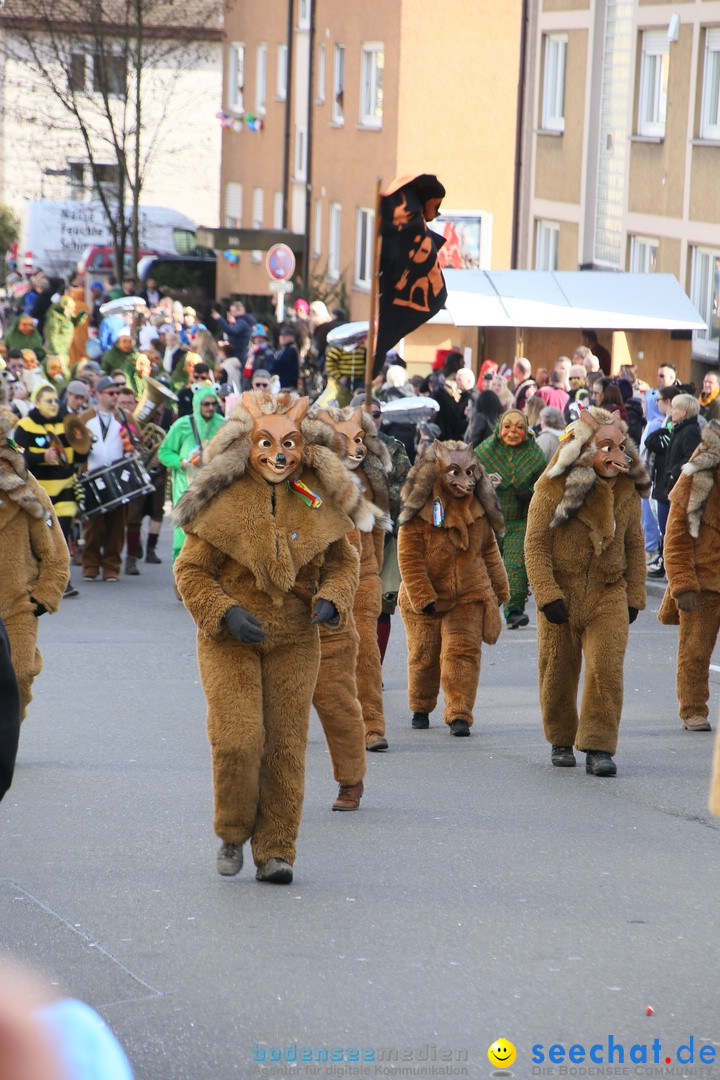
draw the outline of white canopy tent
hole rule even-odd
[[[614,330],[707,330],[706,324],[673,275],[579,271],[527,271],[523,270],[491,271],[445,269],[444,275],[448,291],[446,309],[457,327],[498,327]]]

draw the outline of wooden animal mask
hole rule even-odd
[[[363,410],[362,406],[357,406],[348,420],[341,421],[335,420],[324,410],[318,410],[316,416],[331,426],[345,438],[346,450],[344,459],[346,466],[353,470],[357,469],[362,463],[367,455],[367,447],[365,443],[365,432],[362,424]]]
[[[254,425],[251,434],[252,447],[249,457],[249,465],[270,484],[279,484],[293,477],[299,470],[302,463],[303,438],[300,427],[309,407],[309,398],[301,398],[286,412],[264,412],[261,405],[274,402],[271,395],[249,391],[243,393],[241,401],[253,419]]]
[[[586,413],[583,417],[583,421],[596,429],[595,440],[596,451],[593,457],[593,467],[598,476],[605,478],[611,478],[628,472],[632,461],[625,452],[627,436],[623,430],[619,413],[615,412],[612,416],[612,422],[599,424],[591,414]]]
[[[527,426],[524,414],[517,410],[509,410],[501,417],[500,428],[500,438],[507,446],[517,446],[522,444],[527,438]]]
[[[436,439],[433,445],[439,469],[437,480],[443,494],[451,498],[461,499],[473,493],[478,476],[478,469],[477,462],[469,446],[462,449],[450,449]]]

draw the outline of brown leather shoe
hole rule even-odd
[[[364,791],[364,785],[362,779],[354,785],[340,785],[338,796],[332,806],[332,811],[353,811],[359,808],[361,798]]]
[[[683,726],[686,730],[695,731],[712,731],[711,726],[707,716],[697,715],[682,719]]]
[[[383,751],[388,749],[388,743],[385,737],[375,732],[370,732],[366,734],[366,749],[369,751]]]

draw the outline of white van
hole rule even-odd
[[[70,200],[30,200],[26,205],[18,250],[18,269],[26,275],[41,269],[51,276],[69,277],[76,269],[85,251],[90,247],[108,247],[112,245],[112,238],[102,203]],[[195,223],[183,214],[168,207],[142,205],[140,209],[140,224],[139,247],[146,251],[184,254],[194,246]],[[126,216],[129,221],[131,208],[126,206]]]

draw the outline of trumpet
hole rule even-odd
[[[133,416],[140,430],[142,442],[141,456],[143,463],[146,467],[155,455],[166,434],[162,428],[150,421],[150,418],[161,405],[167,405],[178,400],[177,395],[171,390],[153,378],[148,376],[145,380],[145,386],[138,405],[134,411]]]

